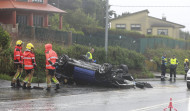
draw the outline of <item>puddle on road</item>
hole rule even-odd
[[[51,90],[52,91],[46,91],[45,87],[43,90],[31,89],[31,90],[19,88],[13,88],[9,87],[5,88],[0,88],[0,100],[1,102],[12,101],[25,100],[29,99],[44,98],[48,98],[58,96],[62,96],[75,95],[89,93],[94,92],[109,91],[114,90],[118,90],[120,89],[113,88],[97,87],[81,86],[70,86],[64,85],[66,86],[63,86],[57,91],[54,90],[54,85]]]

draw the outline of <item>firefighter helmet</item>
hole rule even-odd
[[[22,45],[24,43],[20,40],[19,39],[16,43],[16,45]]]
[[[187,58],[183,61],[185,62],[189,62],[189,60]]]
[[[33,49],[34,49],[34,47],[32,43],[28,43],[26,47],[26,48],[30,50]]]

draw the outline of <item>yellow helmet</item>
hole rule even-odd
[[[187,59],[185,59],[184,62],[189,62],[189,60]]]
[[[34,49],[34,47],[32,43],[28,43],[26,47],[26,48],[30,50],[33,49]]]
[[[16,43],[16,45],[22,45],[22,41],[20,40],[19,39]]]

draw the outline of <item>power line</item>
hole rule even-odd
[[[157,8],[162,7],[167,7],[176,8],[174,7],[184,8],[188,7],[189,9],[190,6],[147,6],[133,5],[128,6],[116,5],[111,5],[109,6],[116,7],[155,7],[155,8],[159,7]]]

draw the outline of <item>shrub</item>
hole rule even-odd
[[[8,32],[4,31],[2,27],[0,27],[0,48],[1,46],[2,50],[8,48],[10,44],[10,39],[11,41],[10,34],[9,36]],[[0,49],[0,51],[1,51],[1,50]]]
[[[179,63],[176,70],[178,74],[185,74],[184,68],[184,64],[182,63],[184,63],[184,59],[186,58],[190,59],[190,51],[186,50],[176,49],[151,49],[147,50],[147,51],[145,55],[147,58],[152,57],[155,62],[157,63],[159,68],[158,67],[158,71],[160,71],[161,62],[161,58],[164,52],[165,54],[166,52],[167,56],[168,59],[173,57],[174,54],[177,59],[178,59]],[[168,66],[167,66],[169,70],[169,61],[168,62]],[[170,71],[168,70],[167,70],[168,73]]]
[[[139,69],[139,70],[143,69],[144,65],[143,67],[144,61],[145,59],[143,55],[134,51],[130,51],[130,50],[119,47],[109,47],[108,50],[108,55],[107,62],[106,60],[106,56],[105,49],[102,47],[96,47],[94,46],[95,51],[93,55],[93,58],[96,59],[98,64],[101,64],[106,63],[104,62],[110,63],[114,65],[126,64],[131,69]],[[35,48],[35,57],[37,65],[37,69],[35,69],[34,80],[35,83],[37,81],[36,77],[38,76],[41,82],[45,80],[46,75],[45,74],[45,52],[44,54],[45,49],[44,47],[45,43],[33,43]],[[63,54],[67,54],[69,57],[77,59],[82,55],[87,55],[85,54],[89,51],[89,47],[87,46],[75,44],[70,47],[67,47],[67,48],[53,43],[53,50],[55,50],[59,56]],[[8,48],[10,49],[4,50],[4,56],[0,56],[0,71],[3,73],[9,74],[13,76],[15,73],[13,61],[13,48]],[[22,77],[25,77],[25,71],[23,75]]]

